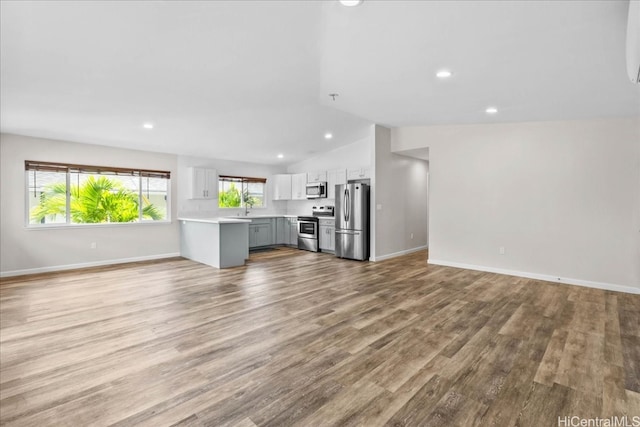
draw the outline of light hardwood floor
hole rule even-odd
[[[284,248],[252,255],[248,266],[220,271],[182,258],[3,280],[0,286],[0,424],[8,426],[88,425],[209,426],[441,425],[556,426],[563,416],[595,417],[640,416],[640,295],[630,295],[426,264],[425,251],[373,264],[343,260],[326,255]]]

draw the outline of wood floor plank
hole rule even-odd
[[[625,372],[625,387],[630,390],[640,394],[640,337],[633,335],[622,335],[621,339]]]
[[[614,293],[610,293],[606,296],[605,313],[606,311],[605,326],[605,361],[616,365],[622,367],[624,362],[622,349],[619,317],[618,312],[618,301],[617,297]]]
[[[397,391],[401,386],[418,372],[448,344],[454,339],[455,335],[427,333],[418,329],[410,329],[401,336],[389,343],[380,353],[384,354],[384,361],[366,375],[371,381],[392,392]]]
[[[435,375],[423,386],[419,389],[409,401],[399,409],[387,423],[388,426],[395,426],[424,425],[424,421],[431,415],[440,399],[450,390],[451,383],[448,379]]]
[[[553,385],[564,350],[568,334],[568,331],[564,330],[556,329],[547,347],[543,358],[538,367],[534,381],[551,387]]]
[[[562,356],[558,366],[558,370],[556,374],[555,383],[576,389],[583,387],[587,381],[594,379],[587,377],[594,365],[601,369],[604,356],[604,341],[602,336],[578,331],[569,331]],[[599,374],[603,376],[605,370],[601,370]],[[595,389],[591,391],[598,392]]]
[[[287,248],[252,254],[246,266],[220,270],[180,258],[0,279],[0,424],[10,426],[101,425],[126,426],[233,426],[238,427],[334,425],[346,426],[509,425],[556,425],[558,416],[604,417],[639,414],[640,402],[640,296],[427,264],[425,250],[375,263],[363,263]]]
[[[257,425],[268,427],[276,427],[286,425],[292,425],[301,421],[301,419],[316,411],[336,396],[339,392],[346,387],[341,384],[331,380],[315,384],[301,392],[292,393],[255,412],[252,412],[251,419],[255,421]]]
[[[432,359],[412,377],[400,386],[396,391],[392,393],[386,390],[378,396],[365,408],[361,411],[356,416],[352,417],[346,425],[361,426],[380,426],[384,425],[404,406],[415,396],[417,392],[421,389],[436,375],[440,368],[447,362],[446,358],[437,355]]]
[[[626,401],[627,397],[626,391],[624,387],[624,369],[618,365],[610,364],[606,364],[603,383],[602,404],[602,413],[631,415],[627,411],[628,406]]]
[[[452,385],[452,389],[487,406],[491,404],[499,395],[520,351],[522,344],[520,340],[505,336],[496,336],[493,340],[490,349],[482,353],[465,369],[460,371]]]
[[[558,384],[554,384],[550,387],[534,382],[531,386],[529,393],[524,402],[520,413],[515,425],[526,427],[533,427],[558,425],[558,418],[566,416],[577,416],[567,411],[567,409],[571,389]]]
[[[421,425],[428,426],[440,426],[444,427],[451,426],[456,426],[461,427],[478,425],[482,416],[487,410],[485,405],[454,390],[449,390],[436,404],[434,409],[428,417],[420,423]]]
[[[360,380],[352,385],[341,390],[332,396],[332,398],[318,409],[300,421],[299,424],[308,426],[319,425],[344,425],[349,423],[349,420],[355,417],[363,410],[379,395],[386,391],[377,385],[364,380]]]
[[[529,395],[534,376],[537,369],[538,363],[533,361],[526,356],[520,353],[516,359],[509,373],[504,381],[496,399],[492,402],[480,421],[480,425],[495,426],[507,426],[516,425],[516,421],[523,409],[526,401]]]
[[[174,424],[171,424],[171,427],[203,427],[203,425],[195,414],[193,414],[188,417]],[[249,427],[253,427],[250,425],[246,426]]]
[[[622,408],[620,412],[624,413],[629,415],[636,414],[636,415],[640,413],[640,393],[637,393],[630,390],[625,390],[626,400],[626,405]]]

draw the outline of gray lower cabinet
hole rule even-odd
[[[291,230],[289,218],[281,218],[282,222],[282,244],[285,245],[289,245],[290,243],[290,236]]]
[[[249,227],[249,248],[273,245],[274,243],[272,228],[272,219],[261,219],[259,220],[253,220]]]
[[[275,224],[275,230],[276,238],[275,244],[280,245],[288,244],[289,240],[288,234],[289,232],[289,227],[286,218],[276,218],[273,220]]]
[[[297,218],[287,218],[289,223],[289,240],[288,244],[292,246],[296,246],[297,248],[298,242],[298,223]]]
[[[254,218],[249,226],[249,248],[252,248],[275,245],[288,245],[297,247],[298,226],[296,217],[276,217],[272,218]]]
[[[322,251],[335,252],[335,221],[332,219],[321,219],[319,225],[319,249]]]

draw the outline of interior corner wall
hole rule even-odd
[[[375,125],[375,194],[372,200],[375,220],[375,259],[378,260],[410,252],[417,249],[426,248],[428,240],[427,231],[428,172],[428,162],[418,159],[391,153],[391,129]]]
[[[175,256],[179,254],[179,237],[176,216],[177,161],[175,155],[139,151],[6,134],[0,134],[0,274],[4,276],[18,274],[33,273],[127,261]],[[25,160],[34,160],[81,164],[166,170],[171,172],[171,223],[155,224],[126,224],[98,226],[58,227],[32,229],[26,228]],[[89,249],[94,241],[97,247]]]
[[[630,118],[521,123],[395,128],[392,133],[392,149],[396,151],[429,147],[430,184],[429,191],[429,262],[544,279],[636,293],[640,291],[640,119]]]

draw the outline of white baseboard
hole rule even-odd
[[[8,277],[26,275],[43,273],[77,269],[127,263],[153,260],[176,257],[180,256],[180,253],[168,253],[148,256],[125,258],[73,264],[45,267],[8,271],[0,272],[0,277]]]
[[[550,282],[581,286],[586,287],[633,294],[640,294],[640,288],[601,282],[590,281],[586,280],[560,277],[542,274],[509,270],[497,268],[474,265],[433,259],[428,259],[428,264],[446,266],[494,273],[546,281]]]
[[[371,260],[374,261],[380,261],[400,256],[427,249],[427,245],[423,245],[425,246],[422,246],[405,250],[389,254],[376,256],[376,257]]]

